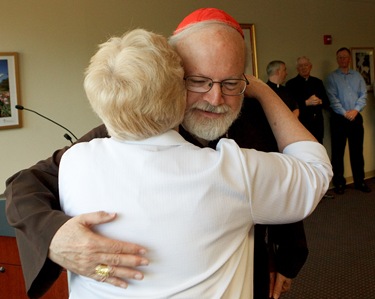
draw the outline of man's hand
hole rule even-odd
[[[353,121],[356,117],[358,115],[358,111],[354,109],[352,110],[348,110],[345,114],[345,118],[349,120],[349,121]]]
[[[321,99],[314,95],[310,96],[306,101],[305,100],[306,106],[312,106],[321,105],[323,103]]]
[[[292,281],[292,279],[286,277],[279,273],[271,272],[270,275],[270,285],[269,298],[278,299],[279,299],[281,294],[290,290]]]
[[[95,273],[95,268],[100,264],[104,264],[110,267],[110,276],[104,281],[116,286],[126,288],[128,284],[125,279],[134,279],[139,280],[143,279],[143,273],[132,268],[142,265],[148,265],[148,261],[143,255],[147,252],[144,248],[138,245],[110,239],[99,235],[90,230],[92,226],[109,222],[115,219],[116,215],[103,212],[94,212],[74,217],[65,223],[56,233],[51,242],[49,249],[49,258],[56,263],[68,270],[80,275],[92,278],[99,281],[104,280]]]

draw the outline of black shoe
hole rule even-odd
[[[371,189],[365,184],[367,183],[362,182],[364,183],[358,184],[360,185],[355,185],[355,189],[359,190],[363,192],[367,193],[371,192]]]
[[[337,185],[336,187],[335,185],[334,192],[337,194],[344,194],[345,186],[343,185]]]

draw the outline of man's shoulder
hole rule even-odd
[[[313,81],[320,82],[321,82],[323,81],[319,78],[314,76],[310,76],[309,79]]]
[[[353,69],[349,69],[349,73],[352,74],[356,76],[358,76],[362,77],[361,73],[356,70]]]
[[[301,85],[301,81],[302,82],[305,80],[300,76],[299,75],[295,76],[296,77],[290,79],[285,83],[286,87]]]
[[[299,81],[302,77],[298,75],[296,75],[296,76],[288,80],[286,83],[286,84],[290,83],[289,84],[294,82],[298,82],[298,79]]]
[[[93,129],[79,139],[79,142],[84,142],[89,141],[96,138],[104,138],[109,137],[108,134],[107,130],[104,124],[102,124]]]
[[[335,69],[328,73],[328,75],[330,75],[334,74],[339,73],[340,69],[338,68]]]
[[[333,79],[333,78],[338,76],[340,74],[340,70],[338,69],[336,69],[334,70],[329,73],[328,72],[327,79]]]
[[[311,76],[309,77],[310,85],[313,85],[315,87],[320,86],[324,86],[323,80],[319,78],[314,76]]]

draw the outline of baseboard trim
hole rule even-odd
[[[365,173],[365,180],[368,179],[375,177],[375,170],[370,171],[366,172]],[[346,185],[354,183],[353,176],[349,176],[351,177],[345,177],[346,181]],[[332,183],[331,181],[329,189],[332,189],[334,187]]]

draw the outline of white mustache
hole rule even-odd
[[[230,110],[229,106],[225,105],[215,106],[212,105],[207,102],[196,102],[189,108],[192,109],[196,109],[201,110],[207,112],[220,114],[221,113],[225,113],[229,111]]]

